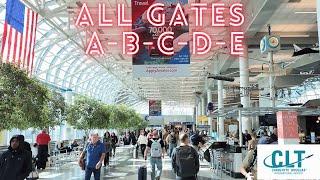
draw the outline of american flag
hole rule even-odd
[[[34,55],[34,48],[36,37],[36,30],[37,26],[38,14],[25,6],[20,0],[7,0],[6,7],[6,14],[4,26],[4,30],[2,40],[2,46],[1,50],[2,60],[3,63],[13,63],[16,67],[27,70],[27,74],[31,75],[33,67]]]

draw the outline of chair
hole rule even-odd
[[[223,165],[222,150],[224,149],[217,149],[213,151],[213,163],[212,167],[213,165],[214,174],[215,174],[219,175],[219,171],[220,173],[221,178],[222,176],[222,170],[223,172],[222,163]]]
[[[223,171],[227,174],[229,174],[229,176],[232,176],[233,166],[233,160],[229,157],[227,153],[223,153],[222,168]]]

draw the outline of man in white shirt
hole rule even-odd
[[[145,136],[145,134],[144,130],[141,130],[140,133],[140,135],[137,141],[137,143],[139,144],[141,151],[143,157],[144,155],[144,154],[148,141],[147,136]]]

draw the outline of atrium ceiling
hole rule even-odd
[[[200,59],[192,56],[190,68],[191,73],[190,77],[175,78],[171,77],[161,78],[135,78],[132,74],[132,58],[122,56],[120,49],[107,50],[107,54],[102,57],[93,57],[85,55],[84,49],[85,45],[84,39],[85,33],[74,26],[74,19],[81,3],[77,0],[21,0],[28,6],[40,14],[38,25],[35,53],[35,67],[33,75],[42,81],[63,91],[71,91],[77,94],[83,94],[93,97],[106,103],[124,103],[137,109],[141,112],[146,113],[148,99],[160,99],[169,113],[171,107],[180,107],[182,114],[192,114],[196,98],[195,92],[205,93],[206,84],[205,80],[208,72],[236,77],[236,82],[224,84],[231,87],[239,86],[239,64],[237,58],[227,55],[222,48],[213,47],[211,51],[207,56]],[[304,57],[293,58],[293,44],[297,44],[303,47],[314,47],[318,40],[316,18],[316,0],[249,0],[247,6],[247,17],[246,32],[249,56],[250,83],[256,84],[259,78],[267,76],[268,68],[268,60],[266,56],[260,54],[259,46],[261,38],[267,34],[267,24],[271,25],[273,34],[281,35],[282,50],[275,55],[276,72],[280,73],[287,70],[280,67],[289,67],[299,61],[307,64],[313,60],[309,58],[305,63]],[[117,3],[126,3],[130,13],[130,0],[104,0],[109,3],[108,13],[114,15]],[[108,40],[118,38],[123,29],[115,27],[101,34],[108,34]],[[0,0],[0,30],[2,34],[5,13],[5,0]],[[226,97],[225,103],[235,103],[240,99],[236,93]],[[208,86],[215,90],[215,82],[208,82]],[[85,0],[92,5],[96,4],[99,0]],[[253,100],[260,92],[252,92]],[[218,32],[210,30],[213,34]],[[214,2],[205,0],[203,2]]]

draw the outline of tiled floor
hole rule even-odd
[[[131,154],[127,148],[118,148],[116,157],[111,159],[109,168],[103,167],[101,173],[101,179],[112,179],[137,180],[138,167],[142,166],[145,162],[142,158],[140,153],[139,155],[139,159],[133,159]],[[67,163],[63,165],[59,168],[51,167],[41,172],[40,173],[40,179],[65,180],[79,180],[84,179],[84,172],[79,167],[76,162],[70,162],[72,163]],[[205,162],[201,162],[201,167],[200,171],[198,175],[198,179],[201,180],[217,179],[232,180],[232,178],[224,175],[221,177],[213,176],[211,171],[210,171],[209,167]],[[175,175],[172,172],[170,160],[168,157],[165,157],[163,164],[163,172],[160,180],[168,180],[175,179]],[[148,168],[148,180],[150,179],[150,166],[151,165],[147,164]]]

